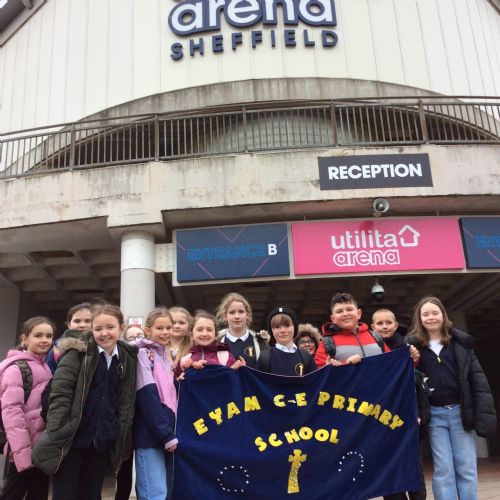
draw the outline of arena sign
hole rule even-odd
[[[295,223],[291,224],[295,274],[302,275],[352,273],[363,273],[384,271],[389,272],[421,270],[440,270],[463,269],[465,264],[458,219],[454,217],[438,217],[434,218],[380,219],[337,221],[309,222]]]
[[[193,58],[196,54],[203,55],[209,51],[220,53],[230,47],[234,52],[241,46],[250,44],[253,50],[264,43],[274,48],[280,39],[285,47],[294,48],[300,43],[307,47],[321,46],[328,48],[336,46],[338,39],[337,35],[332,29],[322,29],[317,40],[310,29],[247,29],[256,25],[271,26],[279,26],[281,19],[284,26],[334,27],[337,23],[334,0],[185,0],[175,5],[169,15],[168,22],[171,32],[180,37],[187,37],[222,30],[222,19],[230,26],[236,28],[229,36],[218,34],[207,37],[196,36],[186,41],[172,43],[170,57],[174,60],[181,60],[186,52]]]
[[[424,187],[433,185],[428,154],[391,154],[387,155],[369,155],[326,157],[318,158],[319,166],[320,190],[360,189],[392,187]]]

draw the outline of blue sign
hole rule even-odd
[[[364,359],[357,366],[327,367],[302,377],[289,377],[267,374],[246,367],[236,371],[221,366],[210,366],[202,370],[188,370],[184,381],[180,383],[177,429],[179,444],[175,453],[174,498],[178,500],[198,498],[222,499],[247,498],[257,499],[320,500],[335,498],[346,500],[359,500],[406,491],[417,491],[419,486],[419,442],[415,391],[414,368],[406,349]]]
[[[264,277],[286,276],[290,275],[287,224],[265,224],[258,225],[220,227],[204,229],[182,230],[176,231],[176,243],[177,281],[181,283],[218,280]]]
[[[468,268],[500,268],[500,217],[461,217],[460,222],[465,251],[466,261]]]

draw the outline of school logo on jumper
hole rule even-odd
[[[338,37],[334,30],[325,27],[335,27],[337,23],[334,0],[185,0],[180,2],[170,11],[168,22],[171,32],[178,37],[192,37],[187,40],[172,43],[170,57],[174,60],[181,60],[186,53],[193,57],[198,54],[202,56],[207,52],[220,53],[227,49],[237,50],[248,45],[255,49],[264,44],[273,48],[279,43],[288,48],[293,48],[300,44],[306,47],[320,46],[330,48],[337,45]],[[223,22],[232,28],[232,32],[207,36],[198,36],[207,33],[221,31]],[[277,29],[281,22],[287,29]]]
[[[399,491],[413,491],[418,489],[418,430],[413,366],[408,351],[404,349],[364,359],[358,366],[329,367],[301,377],[272,375],[245,368],[235,371],[219,366],[210,366],[202,370],[188,370],[180,388],[177,433],[181,446],[176,450],[173,497],[179,500],[198,498],[236,498],[314,500],[337,497],[346,500],[377,497]]]
[[[355,273],[363,272],[450,269],[464,269],[464,257],[457,217],[436,218],[374,219],[342,221],[307,222],[293,223],[291,228],[293,245],[295,275]]]
[[[245,348],[244,353],[249,357],[255,357],[255,352],[254,347],[250,346],[249,346]]]

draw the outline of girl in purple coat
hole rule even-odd
[[[52,376],[51,370],[45,362],[46,356],[52,345],[55,326],[48,318],[39,316],[29,319],[23,324],[20,347],[9,351],[7,357],[0,365],[0,394],[2,418],[7,438],[4,453],[12,463],[9,467],[1,500],[16,500],[25,496],[31,500],[44,500],[48,498],[49,478],[33,466],[31,458],[32,450],[46,426],[40,414],[42,392]],[[25,387],[31,386],[31,391],[25,395]]]

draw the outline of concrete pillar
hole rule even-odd
[[[461,309],[456,311],[447,311],[450,319],[452,322],[454,327],[460,330],[467,332],[467,323],[465,314]],[[476,436],[476,442],[477,456],[480,458],[488,458],[489,456],[488,447],[486,438]]]
[[[155,243],[154,236],[149,233],[137,231],[125,234],[122,238],[121,251],[121,291],[120,306],[126,321],[128,317],[141,318],[145,321],[146,316],[155,306]]]
[[[14,287],[7,288],[0,288],[0,360],[5,358],[7,351],[15,346],[17,340],[19,307],[20,299],[20,293],[18,289]]]

